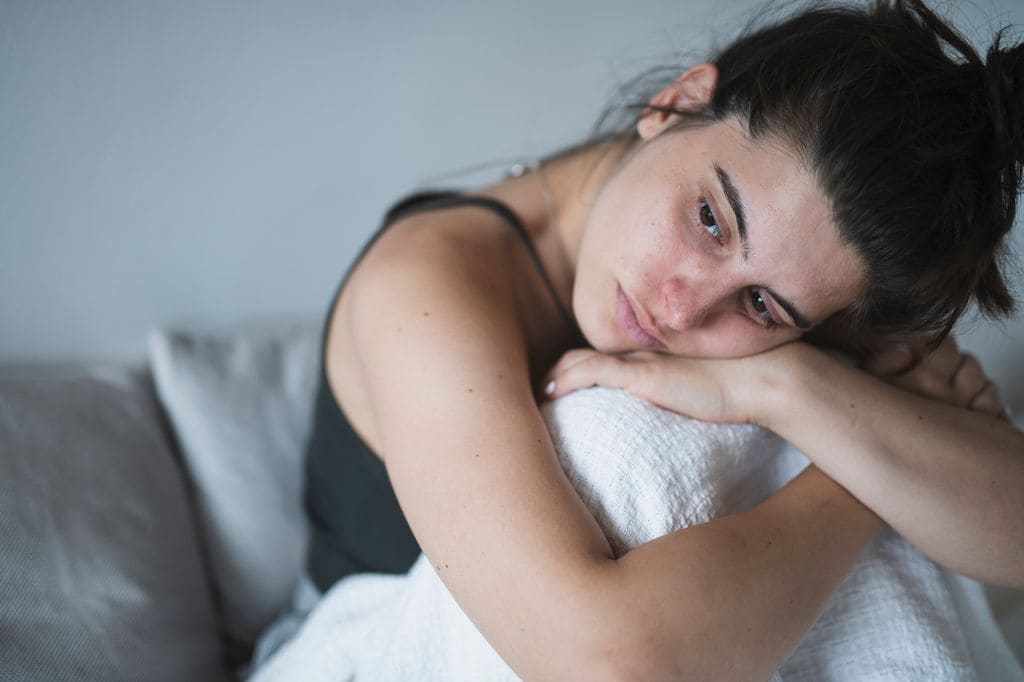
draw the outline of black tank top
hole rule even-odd
[[[561,303],[526,230],[510,207],[494,199],[451,192],[422,192],[396,203],[387,213],[382,225],[363,248],[338,286],[331,300],[321,336],[320,370],[311,431],[305,451],[306,475],[304,501],[311,530],[310,545],[307,563],[309,575],[322,593],[347,574],[363,572],[405,573],[421,552],[401,511],[383,463],[356,433],[335,399],[327,381],[325,362],[326,341],[331,313],[352,270],[387,228],[399,219],[417,212],[469,205],[484,207],[497,213],[521,240],[564,320],[580,345],[585,345],[572,316]]]

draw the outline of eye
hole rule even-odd
[[[778,323],[773,317],[766,301],[759,288],[755,287],[751,287],[748,291],[749,298],[751,306],[758,318],[760,323],[765,327],[769,329],[777,327]]]
[[[706,200],[702,198],[698,201],[699,211],[699,220],[706,233],[720,245],[724,244],[724,236],[722,231],[717,222],[717,220]]]

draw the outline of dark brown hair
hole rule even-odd
[[[737,117],[746,123],[753,139],[776,137],[795,149],[827,195],[842,239],[856,250],[868,268],[868,289],[859,303],[828,320],[810,338],[852,350],[867,350],[882,337],[903,335],[938,343],[972,302],[993,318],[1013,311],[1014,301],[1000,268],[1006,256],[1006,237],[1014,222],[1024,154],[1024,46],[1002,47],[1006,29],[999,32],[984,61],[966,39],[918,0],[878,1],[864,7],[815,5],[777,23],[748,31],[710,59],[719,69],[719,83],[707,111],[683,115],[687,124]]]

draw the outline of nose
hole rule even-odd
[[[716,304],[718,294],[710,287],[700,286],[698,282],[686,281],[676,275],[664,281],[660,290],[661,320],[663,324],[675,331],[684,331],[697,328],[704,324]]]

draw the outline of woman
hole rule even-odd
[[[324,368],[308,455],[307,505],[314,530],[309,570],[321,590],[352,571],[406,571],[422,548],[461,607],[514,670],[526,679],[764,679],[793,651],[863,547],[888,523],[937,562],[988,582],[1024,587],[1024,437],[1000,418],[999,398],[978,367],[942,338],[972,300],[993,314],[1013,307],[998,266],[1003,240],[1012,225],[1024,146],[1021,117],[1024,47],[993,48],[986,62],[919,2],[894,2],[869,8],[810,11],[742,38],[708,63],[689,68],[651,98],[631,130],[561,154],[527,174],[466,194],[419,195],[395,207],[338,290],[325,326]],[[815,463],[791,483],[751,511],[673,533],[618,557],[560,470],[536,400],[594,384],[621,386],[663,406],[701,419],[761,423],[791,441]],[[866,353],[892,338],[937,351],[887,384],[800,340],[804,337]],[[907,369],[876,351],[875,369]]]

